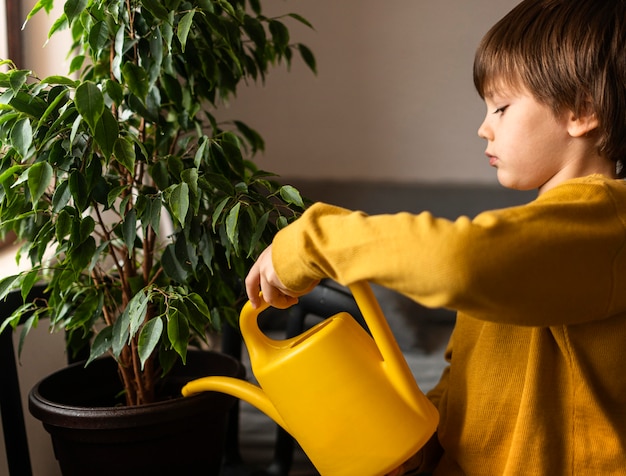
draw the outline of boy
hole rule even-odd
[[[298,221],[281,231],[252,268],[245,282],[250,300],[257,305],[259,288],[270,304],[279,307],[289,306],[326,276],[344,284],[366,279],[396,290],[425,305],[456,309],[457,322],[446,354],[449,364],[438,385],[428,394],[442,417],[437,432],[425,448],[393,474],[433,471],[435,475],[495,475],[624,474],[626,470],[626,378],[623,371],[626,337],[626,183],[622,180],[626,148],[626,0],[524,0],[488,32],[477,51],[474,70],[476,88],[487,104],[487,114],[478,132],[487,142],[486,154],[502,186],[523,190],[538,189],[538,198],[527,205],[482,213],[473,219],[462,217],[453,222],[433,217],[429,213],[370,216],[322,204],[313,205]]]

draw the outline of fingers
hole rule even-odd
[[[271,286],[264,282],[261,282],[261,287],[263,294],[263,299],[272,306],[279,309],[285,309],[297,303],[299,298],[287,295],[282,292],[275,287]]]
[[[274,268],[272,258],[272,247],[270,244],[260,255],[250,270],[245,280],[246,292],[249,300],[255,309],[259,307],[262,303],[262,299],[275,308],[284,309],[290,307],[298,302],[298,297],[308,293],[319,284],[319,280],[312,280],[306,289],[300,292],[296,292],[286,287],[279,278]],[[263,297],[259,297],[259,291],[262,291]]]
[[[262,303],[259,293],[259,289],[263,294],[263,299],[268,303],[274,307],[282,309],[288,308],[298,302],[297,296],[288,290],[282,283],[278,277],[274,269],[272,259],[272,250],[271,245],[263,251],[252,267],[245,280],[246,292],[253,307],[256,308]]]
[[[260,277],[256,263],[255,263],[246,277],[245,282],[246,292],[249,300],[254,308],[258,308],[261,304],[261,298],[259,294],[260,289]]]
[[[258,291],[261,291],[261,269],[265,266],[264,263],[267,258],[267,254],[271,255],[270,247],[267,247],[261,254],[250,270],[245,280],[246,292],[249,300],[254,308],[258,308],[262,301]]]

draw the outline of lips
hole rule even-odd
[[[489,165],[493,167],[497,165],[498,159],[497,157],[488,153],[485,154],[489,160]]]

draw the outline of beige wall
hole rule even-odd
[[[297,58],[289,75],[282,68],[269,74],[265,87],[252,87],[242,90],[223,116],[245,120],[265,137],[267,151],[259,160],[260,166],[289,178],[352,179],[416,182],[450,182],[495,183],[494,172],[489,168],[483,154],[485,144],[475,135],[485,110],[473,89],[471,71],[474,50],[486,29],[514,5],[518,0],[292,0],[286,1],[266,0],[266,14],[289,11],[300,13],[315,25],[315,31],[310,31],[291,21],[293,38],[301,40],[312,48],[317,56],[319,73],[316,77],[309,73]],[[67,35],[54,39],[44,47],[49,26],[43,13],[30,21],[24,30],[25,66],[35,70],[40,77],[67,71]],[[58,341],[54,343],[55,352],[46,349],[50,341],[45,334],[42,343],[28,341],[29,360],[23,366],[22,385],[25,391],[52,366],[62,365],[63,357]],[[36,476],[53,476],[57,474],[47,437],[37,422],[30,422],[29,431]],[[0,452],[0,474],[6,474],[4,452]],[[36,1],[27,0],[24,17]]]
[[[495,175],[484,157],[484,143],[475,135],[484,113],[483,104],[473,89],[472,66],[474,51],[481,37],[492,24],[519,1],[515,0],[385,0],[338,1],[334,0],[296,0],[284,2],[267,2],[276,12],[294,11],[302,14],[314,24],[317,31],[295,28],[292,36],[308,44],[318,56],[319,74],[315,77],[306,71],[299,60],[295,61],[291,74],[286,74],[283,68],[270,74],[265,86],[241,91],[231,110],[232,117],[245,119],[267,139],[267,151],[258,161],[262,167],[287,177],[405,181],[495,183]]]

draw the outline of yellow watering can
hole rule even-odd
[[[235,378],[216,376],[201,378],[188,383],[181,392],[186,396],[205,391],[219,391],[243,399],[267,414],[295,438],[322,476],[374,476],[383,475],[399,466],[422,447],[434,432],[438,423],[438,411],[420,390],[396,342],[369,285],[362,281],[349,287],[370,330],[371,336],[347,313],[343,312],[326,319],[297,337],[284,340],[273,340],[264,335],[258,327],[257,317],[268,305],[255,310],[248,301],[241,312],[240,328],[249,353],[252,370],[261,387]]]

